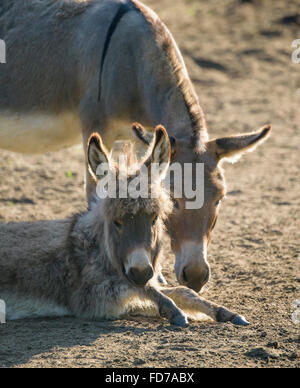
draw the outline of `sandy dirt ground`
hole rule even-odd
[[[300,367],[299,328],[292,320],[292,302],[299,298],[300,266],[300,244],[299,240],[300,218],[299,173],[300,65],[292,62],[292,41],[300,37],[300,0],[247,0],[145,0],[160,16],[170,29],[181,49],[207,118],[210,137],[254,130],[267,123],[273,123],[273,135],[264,145],[235,164],[225,166],[228,191],[209,250],[209,260],[212,270],[211,280],[203,292],[203,296],[242,314],[252,323],[247,327],[193,321],[187,329],[172,328],[166,320],[139,318],[109,322],[96,322],[82,321],[71,318],[27,320],[0,325],[0,367]],[[0,151],[0,222],[62,218],[84,209],[83,156],[81,146],[66,151],[38,156],[24,156]],[[174,258],[168,249],[168,238],[163,272],[170,284],[176,284],[173,270]]]

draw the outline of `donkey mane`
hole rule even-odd
[[[57,17],[63,19],[77,16],[83,13],[86,9],[86,8],[90,6],[93,1],[89,0],[74,0],[70,2],[71,1],[62,0],[59,9],[57,13]],[[55,2],[58,0],[54,0]]]
[[[162,49],[168,64],[172,68],[172,73],[176,80],[176,82],[183,96],[184,103],[186,107],[192,126],[192,135],[191,139],[192,145],[196,146],[199,149],[203,149],[205,142],[208,138],[205,117],[194,88],[188,75],[180,53],[172,36],[164,23],[152,13],[149,8],[145,7],[143,4],[136,0],[130,0],[146,19],[155,37],[157,43]]]
[[[190,120],[192,129],[191,144],[200,150],[204,149],[205,142],[208,138],[204,113],[201,107],[196,93],[188,75],[181,55],[172,36],[163,22],[152,13],[150,9],[145,6],[137,0],[127,0],[121,4],[108,30],[105,42],[101,61],[101,65],[99,79],[99,83],[98,102],[101,98],[102,74],[107,53],[113,35],[119,23],[125,14],[133,10],[139,12],[144,18],[150,27],[155,39],[156,43],[162,50],[168,66],[171,68],[171,73],[175,79],[177,85],[182,94],[184,103],[186,107]]]

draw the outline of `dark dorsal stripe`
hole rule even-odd
[[[119,23],[123,17],[124,15],[133,10],[137,10],[131,2],[130,0],[129,0],[119,6],[119,8],[113,20],[112,21],[107,33],[106,40],[105,40],[103,52],[101,62],[99,81],[98,101],[100,101],[101,97],[102,80],[102,76],[104,64],[109,46],[114,33]]]
[[[101,97],[102,77],[104,64],[109,46],[113,35],[119,23],[124,15],[131,11],[139,12],[158,34],[164,37],[165,42],[164,47],[165,54],[174,68],[174,74],[176,74],[177,63],[178,59],[174,61],[172,51],[176,50],[174,49],[172,40],[166,31],[164,24],[159,20],[153,23],[151,16],[145,7],[141,4],[134,1],[136,0],[125,0],[125,2],[121,4],[108,30],[105,42],[102,56],[99,80],[98,102],[100,102]],[[203,132],[204,138],[206,133],[206,125],[203,112],[195,95],[195,92],[189,78],[186,78],[180,87],[190,119],[193,131],[192,140],[193,145],[199,146],[199,140],[201,140],[201,135]]]

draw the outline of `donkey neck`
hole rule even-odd
[[[104,219],[105,217],[102,213],[100,207],[102,206],[96,201],[90,205],[89,210],[74,217],[70,232],[70,239],[72,253],[79,261],[83,266],[94,257],[100,258],[101,266],[111,273],[116,272],[105,241],[105,226]]]
[[[102,77],[101,91],[102,105],[107,121],[107,126],[116,119],[142,122],[144,125],[152,128],[159,124],[163,124],[166,128],[169,135],[178,138],[187,138],[195,137],[204,143],[207,136],[205,119],[196,94],[191,82],[181,54],[171,34],[154,12],[137,1],[132,0],[139,12],[128,12],[119,22],[107,51]]]
[[[207,138],[207,134],[205,118],[197,96],[190,79],[181,54],[176,44],[171,35],[166,35],[165,39],[169,39],[169,44],[167,47],[163,46],[157,46],[156,58],[147,64],[149,67],[148,72],[153,75],[150,85],[145,78],[143,87],[144,93],[143,100],[147,105],[145,109],[151,121],[155,120],[150,124],[155,125],[159,123],[165,126],[169,135],[179,139],[183,139],[198,138],[200,142],[204,143]],[[164,72],[160,71],[161,67],[166,70]]]
[[[187,69],[180,51],[171,33],[154,12],[136,0],[131,0],[144,18],[152,39],[145,33],[139,35],[141,42],[139,47],[143,47],[142,64],[140,71],[145,75],[139,79],[142,80],[143,100],[147,105],[145,109],[153,126],[157,124],[163,124],[167,129],[169,135],[178,138],[187,138],[194,137],[200,142],[207,140],[207,135],[206,124],[204,114],[200,106],[197,95],[190,80]]]

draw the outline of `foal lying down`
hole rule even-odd
[[[153,194],[147,198],[136,197],[128,190],[125,196],[95,198],[86,212],[77,215],[72,219],[12,224],[0,224],[0,298],[6,302],[7,320],[26,318],[72,315],[89,319],[114,319],[123,317],[132,312],[149,315],[149,311],[168,319],[171,324],[186,327],[188,313],[203,313],[219,322],[230,321],[235,324],[248,324],[244,318],[199,297],[197,293],[185,287],[170,288],[160,285],[157,279],[163,232],[163,223],[172,210],[172,203],[168,193],[162,188],[162,181],[170,164],[170,146],[168,136],[164,128],[160,126],[156,128],[153,142],[143,163],[126,173],[116,164],[111,161],[99,135],[94,133],[89,140],[88,155],[89,170],[95,180],[104,179],[109,180],[117,177],[116,192],[120,193],[120,188],[125,182],[127,187],[134,182],[142,168],[150,171],[151,163],[158,163],[163,166],[148,184],[148,192]],[[110,166],[107,174],[99,172],[106,165]],[[134,125],[134,132],[141,131],[140,125]]]

